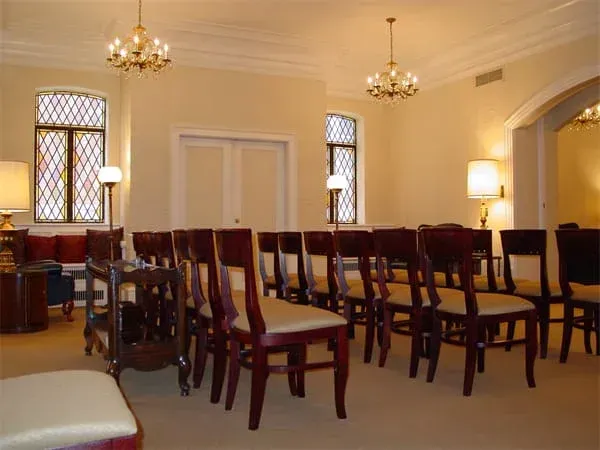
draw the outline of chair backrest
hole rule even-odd
[[[463,226],[459,224],[449,223],[441,223],[443,224],[433,225],[421,224],[418,228],[418,235],[417,239],[420,265],[420,270],[424,279],[425,279],[426,265],[427,265],[424,252],[423,250],[424,246],[423,238],[421,232],[423,229],[430,228],[463,228]],[[445,285],[450,288],[454,288],[454,281],[452,276],[454,263],[449,263],[448,261],[433,261],[433,268],[435,273],[443,273],[445,277]]]
[[[387,262],[392,260],[401,262],[406,264],[407,268],[409,284],[411,286],[413,305],[419,307],[423,304],[420,292],[418,276],[419,260],[417,241],[417,231],[413,229],[399,228],[393,229],[377,229],[373,230],[374,249],[376,257],[377,266],[378,282],[380,290],[384,299],[389,296],[389,290],[386,284],[386,278],[384,258]]]
[[[152,232],[148,231],[143,231],[141,232],[132,232],[132,239],[134,251],[137,257],[142,257],[145,262],[149,264],[154,264],[151,255],[155,252],[151,247],[151,238]]]
[[[557,241],[559,260],[559,278],[563,294],[570,295],[571,291],[569,285],[570,281],[588,285],[593,284],[595,285],[600,284],[600,229],[560,229],[555,231]]]
[[[373,237],[371,232],[364,230],[342,230],[334,232],[334,237],[336,252],[336,267],[339,285],[343,295],[346,295],[349,289],[349,285],[346,278],[346,272],[350,271],[347,264],[344,264],[344,258],[357,258],[358,268],[364,287],[365,296],[371,299],[374,295],[374,291],[372,285],[370,267],[370,258],[375,256]]]
[[[558,229],[578,229],[580,228],[578,224],[579,223],[571,222],[566,222],[568,223],[563,223],[558,225]]]
[[[257,234],[259,270],[263,283],[265,283],[269,274],[266,267],[265,260],[265,253],[269,253],[273,254],[273,273],[278,290],[283,284],[283,280],[280,265],[279,244],[278,233],[274,232],[258,232]]]
[[[217,249],[221,279],[221,298],[226,309],[227,319],[230,325],[238,314],[233,303],[229,273],[229,268],[243,268],[245,288],[245,308],[252,335],[264,334],[266,329],[265,324],[260,308],[257,292],[254,264],[252,241],[252,233],[250,229],[222,229],[215,231]]]
[[[152,233],[151,237],[156,253],[156,265],[172,268],[177,266],[175,257],[175,253],[172,235],[170,231],[161,231]]]
[[[457,264],[462,288],[464,293],[466,314],[474,317],[478,312],[477,300],[473,287],[472,271],[473,267],[473,230],[469,228],[447,227],[432,227],[422,229],[423,250],[426,262],[426,270],[425,277],[428,294],[433,307],[437,307],[441,301],[437,293],[434,278],[434,265],[436,261],[446,265]]]
[[[510,259],[510,255],[523,256],[535,256],[539,257],[539,280],[541,288],[542,297],[546,298],[550,296],[550,291],[548,282],[546,252],[547,233],[545,229],[516,229],[512,230],[500,230],[503,253],[504,278],[508,293],[513,292],[516,286],[513,280]]]
[[[190,259],[187,230],[181,229],[177,229],[172,231],[175,256],[178,265],[184,261]]]
[[[287,269],[286,259],[286,255],[290,254],[296,256],[297,266],[297,273],[300,289],[306,290],[308,286],[304,266],[302,242],[302,233],[298,232],[278,232],[278,243],[280,255],[280,269],[282,276],[282,280],[286,285],[289,281],[289,273]]]
[[[110,230],[96,230],[86,229],[86,257],[91,258],[94,260],[101,260],[110,259],[110,243],[111,239]],[[124,232],[124,227],[113,229],[112,243],[114,260],[122,259],[121,242],[123,240]]]
[[[326,272],[329,290],[330,295],[336,296],[337,292],[337,283],[335,279],[335,275],[334,262],[336,257],[334,240],[331,232],[325,231],[304,231],[304,243],[306,254],[306,268],[307,280],[312,290],[316,284],[316,282],[313,265],[313,256],[326,257]]]
[[[486,276],[487,278],[489,291],[497,291],[497,285],[493,265],[492,231],[488,229],[472,229],[473,239],[473,253],[486,261]]]

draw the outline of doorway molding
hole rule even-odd
[[[184,210],[186,203],[185,185],[187,181],[186,176],[187,172],[181,168],[185,164],[186,156],[185,141],[192,139],[215,139],[243,141],[265,142],[283,144],[284,158],[284,182],[285,190],[283,206],[284,210],[284,230],[295,230],[297,225],[298,184],[297,175],[297,147],[295,135],[291,134],[274,133],[255,131],[231,129],[211,129],[187,125],[171,127],[170,151],[171,155],[170,212],[170,221],[172,229],[184,227]]]
[[[506,222],[507,228],[514,228],[514,201],[515,197],[514,190],[514,174],[515,170],[514,157],[515,148],[514,144],[515,138],[514,132],[518,129],[529,125],[545,114],[553,107],[580,90],[600,80],[600,65],[590,65],[574,71],[544,88],[519,107],[504,123],[504,148],[506,173],[505,173],[506,199]],[[540,191],[538,199],[545,194]],[[545,161],[541,161],[540,163],[545,165]]]

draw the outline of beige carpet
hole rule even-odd
[[[436,380],[431,384],[425,383],[427,361],[422,359],[417,379],[408,379],[408,337],[394,335],[386,368],[378,368],[376,363],[362,364],[363,329],[359,327],[357,339],[351,343],[351,365],[347,396],[348,420],[337,420],[333,400],[333,376],[330,369],[307,374],[307,398],[292,398],[289,394],[286,375],[272,375],[269,379],[260,430],[252,432],[247,430],[250,384],[249,372],[243,369],[234,411],[226,412],[222,403],[216,406],[209,402],[210,364],[202,387],[187,397],[179,397],[176,368],[172,367],[153,372],[140,372],[126,368],[121,377],[122,389],[143,430],[140,446],[146,449],[174,450],[185,449],[391,449],[576,449],[595,450],[599,448],[599,358],[583,353],[581,332],[576,330],[568,364],[558,364],[558,354],[561,330],[560,325],[552,325],[549,358],[536,361],[537,389],[528,389],[524,374],[524,348],[520,346],[507,353],[499,348],[488,350],[486,373],[476,375],[472,398],[461,396],[464,358],[464,350],[443,345]],[[81,369],[104,370],[104,361],[96,354],[89,358],[83,353],[83,312],[77,309],[74,323],[64,323],[58,310],[52,310],[50,327],[47,331],[28,335],[0,335],[0,377],[4,378],[29,373],[65,369]],[[325,354],[325,346],[318,345],[308,354],[312,359]]]

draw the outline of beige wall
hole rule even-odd
[[[31,174],[31,196],[33,209],[33,174],[34,152],[35,96],[36,90],[42,88],[55,88],[80,89],[104,96],[108,104],[108,111],[106,147],[110,165],[119,165],[120,161],[119,149],[120,145],[120,85],[119,78],[109,73],[9,66],[3,64],[1,93],[2,105],[2,158],[27,161],[32,165]],[[33,220],[33,211],[26,213],[18,213],[13,216],[13,223],[18,224],[31,224]],[[117,187],[115,202],[116,211],[119,211],[119,196]],[[118,220],[117,213],[114,220]]]
[[[576,222],[582,227],[600,227],[600,126],[589,130],[581,131],[570,131],[564,127],[558,134],[558,205],[557,214],[559,223],[570,222]]]

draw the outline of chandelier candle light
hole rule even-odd
[[[569,126],[569,130],[585,130],[590,129],[600,124],[600,103],[586,109],[575,117],[571,122]]]
[[[139,78],[143,77],[147,71],[151,71],[155,74],[166,68],[171,66],[171,60],[168,56],[169,47],[166,43],[161,46],[160,42],[157,37],[152,41],[147,35],[146,29],[141,22],[141,13],[142,5],[141,0],[138,0],[138,25],[133,28],[133,35],[127,37],[122,42],[118,37],[109,46],[109,55],[107,59],[107,65],[120,71],[128,75],[136,71]]]
[[[386,66],[388,70],[374,75],[367,78],[368,86],[366,92],[376,99],[388,104],[395,104],[400,100],[415,95],[419,89],[416,87],[417,77],[409,73],[405,73],[398,70],[398,66],[393,57],[393,42],[392,25],[397,19],[390,17],[385,20],[389,23],[390,37],[390,59]]]

